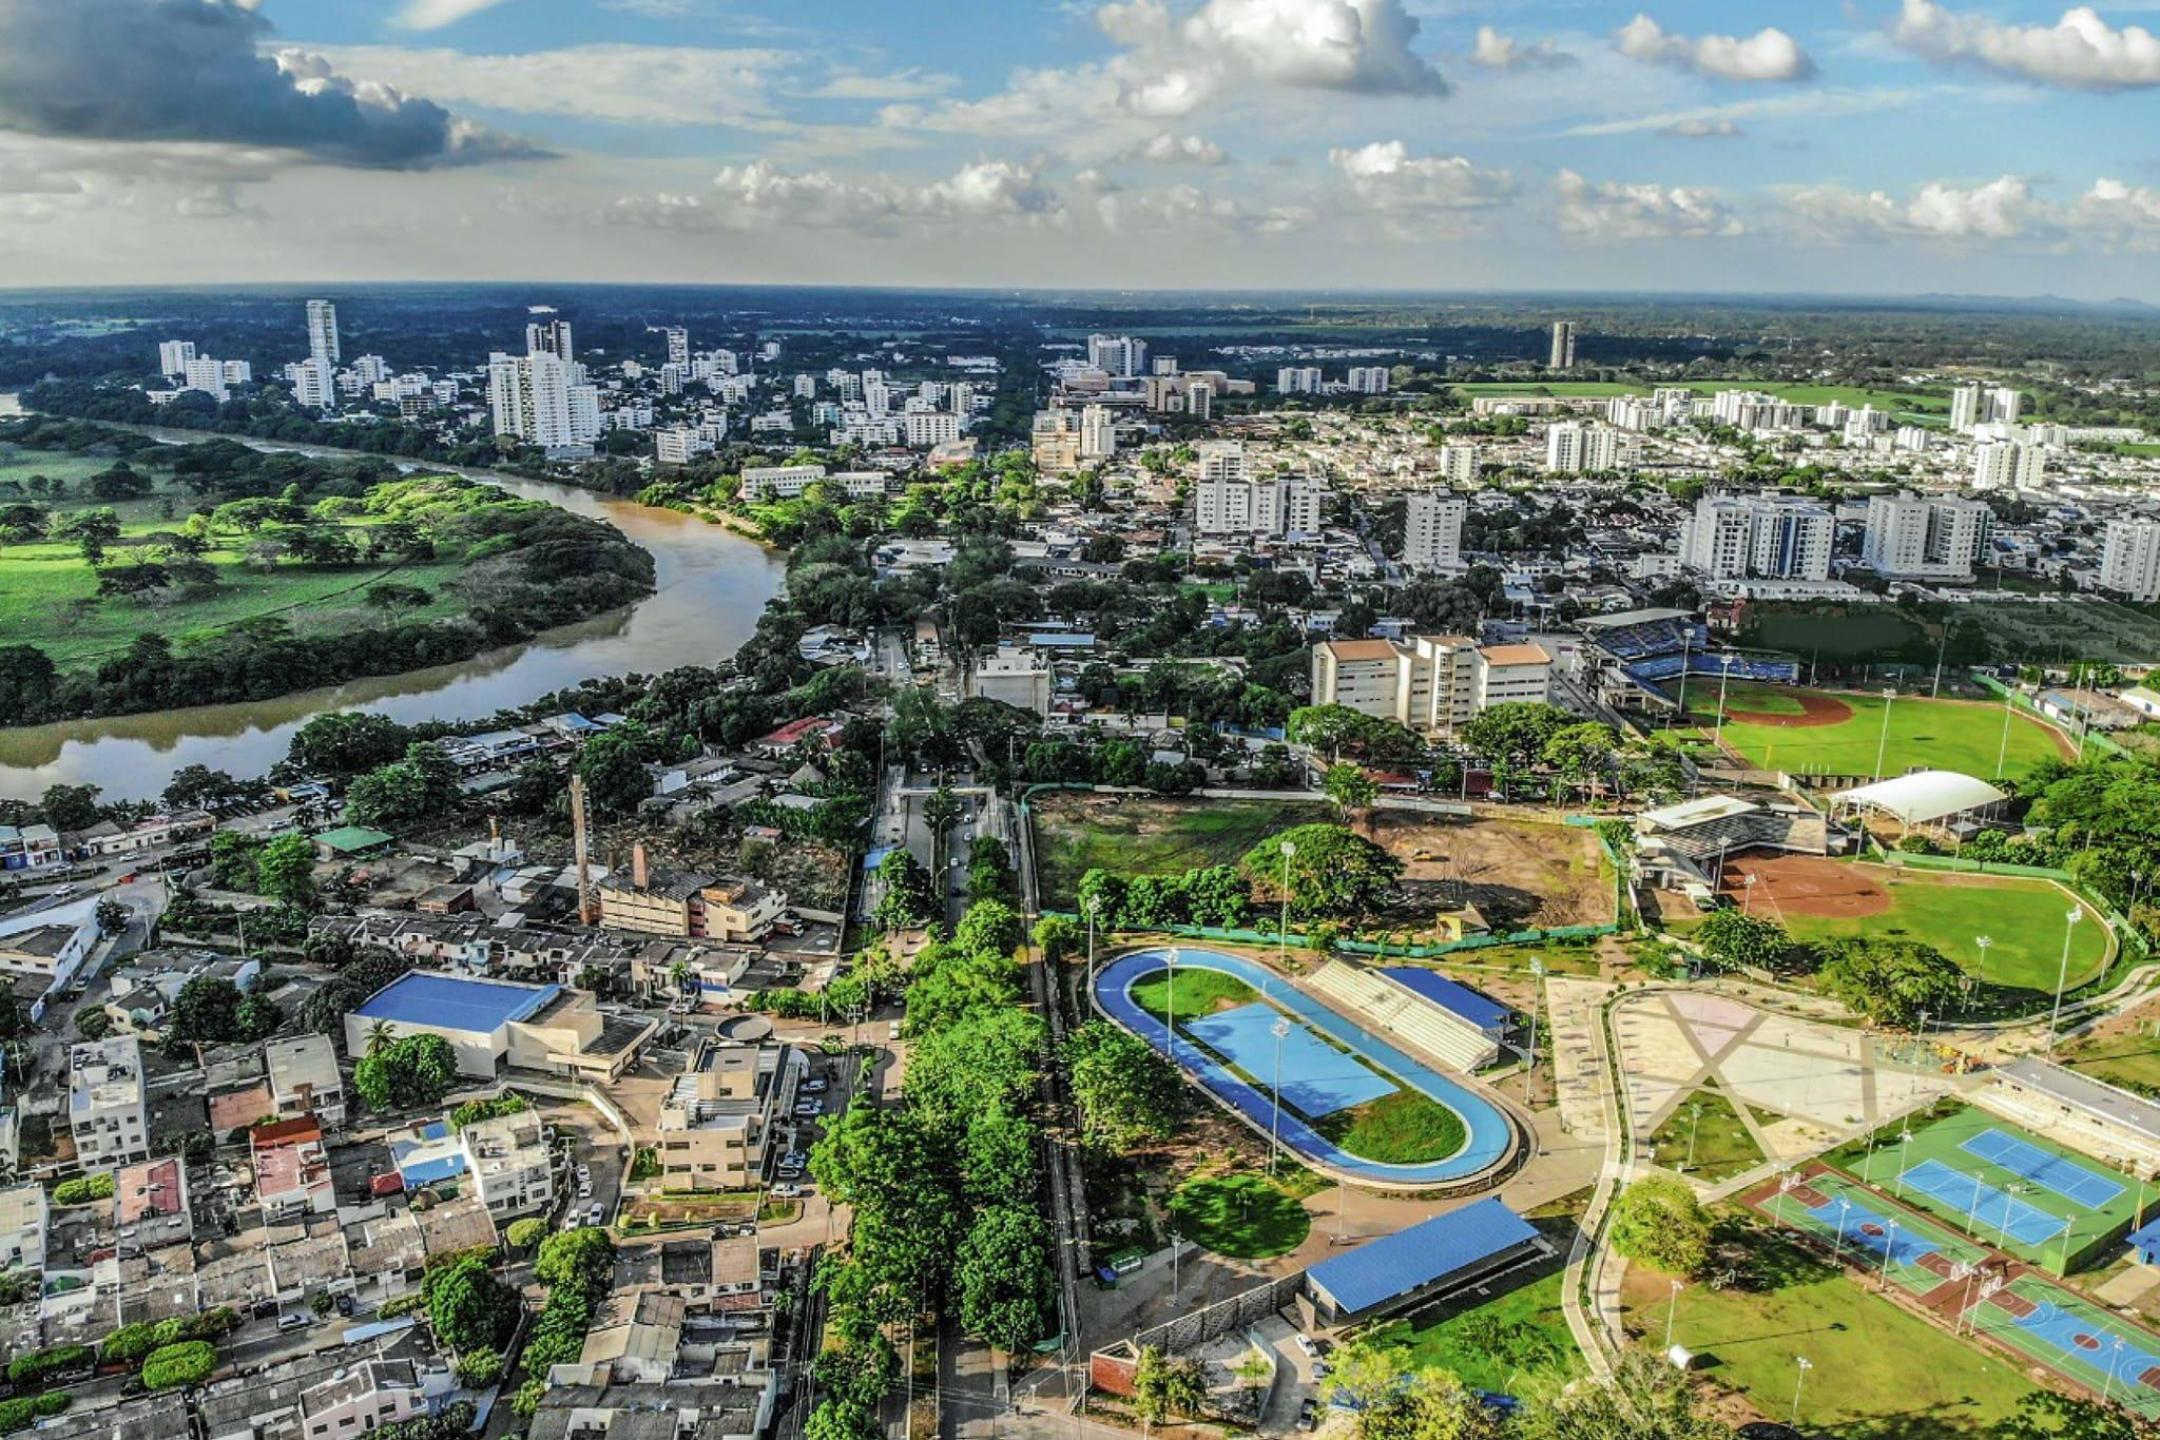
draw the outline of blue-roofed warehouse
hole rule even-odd
[[[1458,1017],[1496,1042],[1502,1039],[1512,1016],[1510,1008],[1468,986],[1432,970],[1414,966],[1382,967],[1380,974]]]
[[[1360,1322],[1421,1305],[1533,1257],[1550,1253],[1550,1242],[1497,1198],[1488,1198],[1373,1241],[1309,1268],[1299,1306],[1306,1328],[1327,1328]]]
[[[385,985],[346,1016],[347,1051],[355,1058],[365,1055],[379,1024],[393,1040],[420,1034],[439,1035],[452,1046],[460,1074],[483,1078],[495,1076],[499,1065],[601,1079],[617,1079],[657,1027],[655,1022],[603,1016],[590,994],[553,984],[534,984],[414,969]]]

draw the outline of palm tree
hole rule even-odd
[[[376,1055],[395,1043],[396,1036],[390,1023],[382,1019],[377,1019],[370,1026],[366,1036],[365,1053],[370,1056]]]

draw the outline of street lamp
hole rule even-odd
[[[1668,1322],[1665,1335],[1665,1350],[1669,1354],[1673,1345],[1674,1322],[1676,1315],[1678,1298],[1684,1287],[1683,1282],[1676,1278],[1670,1281],[1671,1295],[1668,1311]]]
[[[1979,980],[1985,984],[1987,976],[1985,972],[1987,953],[1993,943],[1992,937],[1988,935],[1976,936],[1974,942],[1979,952]]]
[[[1282,885],[1281,908],[1278,935],[1279,959],[1285,966],[1287,962],[1287,912],[1290,895],[1290,863],[1296,852],[1296,844],[1286,839],[1281,841],[1279,847],[1282,858]]]
[[[1095,970],[1096,956],[1096,931],[1101,900],[1099,895],[1091,894],[1082,902],[1088,925],[1087,959],[1088,991],[1090,998],[1094,995],[1096,980]]]
[[[1743,907],[1745,914],[1751,914],[1752,889],[1756,887],[1759,877],[1754,871],[1744,874],[1742,881],[1744,902]]]
[[[1271,1179],[1275,1176],[1277,1157],[1279,1150],[1280,1075],[1283,1043],[1291,1028],[1288,1018],[1279,1016],[1271,1025],[1270,1031],[1276,1040],[1273,1087],[1273,1103],[1271,1116],[1269,1174]]]
[[[2067,975],[2067,967],[2076,926],[2084,918],[2082,906],[2073,906],[2065,911],[2065,935],[2049,1031],[2048,1052],[2052,1056],[2057,1043],[2060,1014]]]
[[[1897,1198],[1901,1200],[1905,1173],[1909,1160],[1909,1146],[1913,1138],[1912,1132],[1908,1128],[1901,1130],[1899,1138],[1901,1148],[1899,1173],[1896,1186]]]
[[[2120,1361],[2120,1354],[2124,1344],[2123,1338],[2119,1334],[2113,1338],[2111,1349],[2111,1359],[2103,1390],[2103,1406],[2111,1401],[2113,1380]]]
[[[1798,1373],[1790,1421],[1791,1426],[1797,1430],[1800,1410],[1800,1399],[1806,1373],[1813,1368],[1811,1363],[1805,1356],[1795,1356]]]
[[[1698,1102],[1690,1104],[1689,1109],[1691,1124],[1686,1163],[1687,1170],[1692,1171],[1694,1167],[1696,1136],[1702,1105]]]
[[[1168,949],[1168,974],[1165,997],[1166,1024],[1166,1046],[1169,1058],[1175,1066],[1175,987],[1178,952],[1177,947],[1173,946]]]

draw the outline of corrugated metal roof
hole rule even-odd
[[[1456,1211],[1430,1219],[1313,1266],[1308,1272],[1308,1281],[1331,1297],[1342,1311],[1353,1314],[1403,1295],[1537,1237],[1537,1231],[1496,1198],[1488,1198]]]
[[[1511,1013],[1508,1007],[1463,984],[1431,970],[1413,966],[1383,967],[1381,973],[1427,1000],[1460,1017],[1480,1030],[1489,1031],[1505,1025]]]

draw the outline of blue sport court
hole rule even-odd
[[[1914,1233],[1908,1222],[1893,1230],[1891,1217],[1865,1203],[1847,1196],[1851,1203],[1844,1215],[1844,1240],[1846,1244],[1867,1249],[1880,1257],[1888,1249],[1890,1262],[1901,1266],[1916,1264],[1940,1248],[1931,1238]],[[1823,1205],[1807,1207],[1816,1219],[1832,1227],[1833,1238],[1839,1222],[1839,1208],[1835,1199],[1825,1197]],[[1788,1198],[1798,1200],[1798,1195],[1786,1192]]]
[[[2089,1210],[2101,1209],[2123,1194],[2125,1187],[2106,1176],[2066,1158],[2051,1153],[2000,1130],[1988,1129],[1965,1140],[1960,1148],[1982,1160],[2008,1170]]]
[[[1931,1158],[1904,1172],[1903,1182],[1955,1210],[1960,1218],[1971,1215],[1973,1226],[1994,1229],[2006,1238],[2039,1248],[2066,1231],[2069,1221],[2050,1215],[1975,1177],[1953,1169]]]
[[[2102,1371],[2113,1369],[2116,1391],[2141,1382],[2141,1377],[2160,1366],[2160,1359],[2131,1338],[2136,1333],[2109,1327],[2098,1319],[2082,1318],[2050,1302],[2041,1302],[2028,1314],[2015,1320],[2016,1327],[2031,1333],[2059,1349],[2065,1355]],[[2119,1338],[2123,1342],[2119,1352],[2113,1347]]]
[[[1393,1093],[1399,1087],[1349,1055],[1323,1042],[1307,1027],[1293,1021],[1281,1042],[1281,1094],[1284,1101],[1309,1117],[1316,1118]],[[1265,1092],[1272,1093],[1275,1076],[1276,1037],[1270,1031],[1280,1012],[1265,1003],[1253,1003],[1183,1022],[1181,1027],[1226,1057]]]

